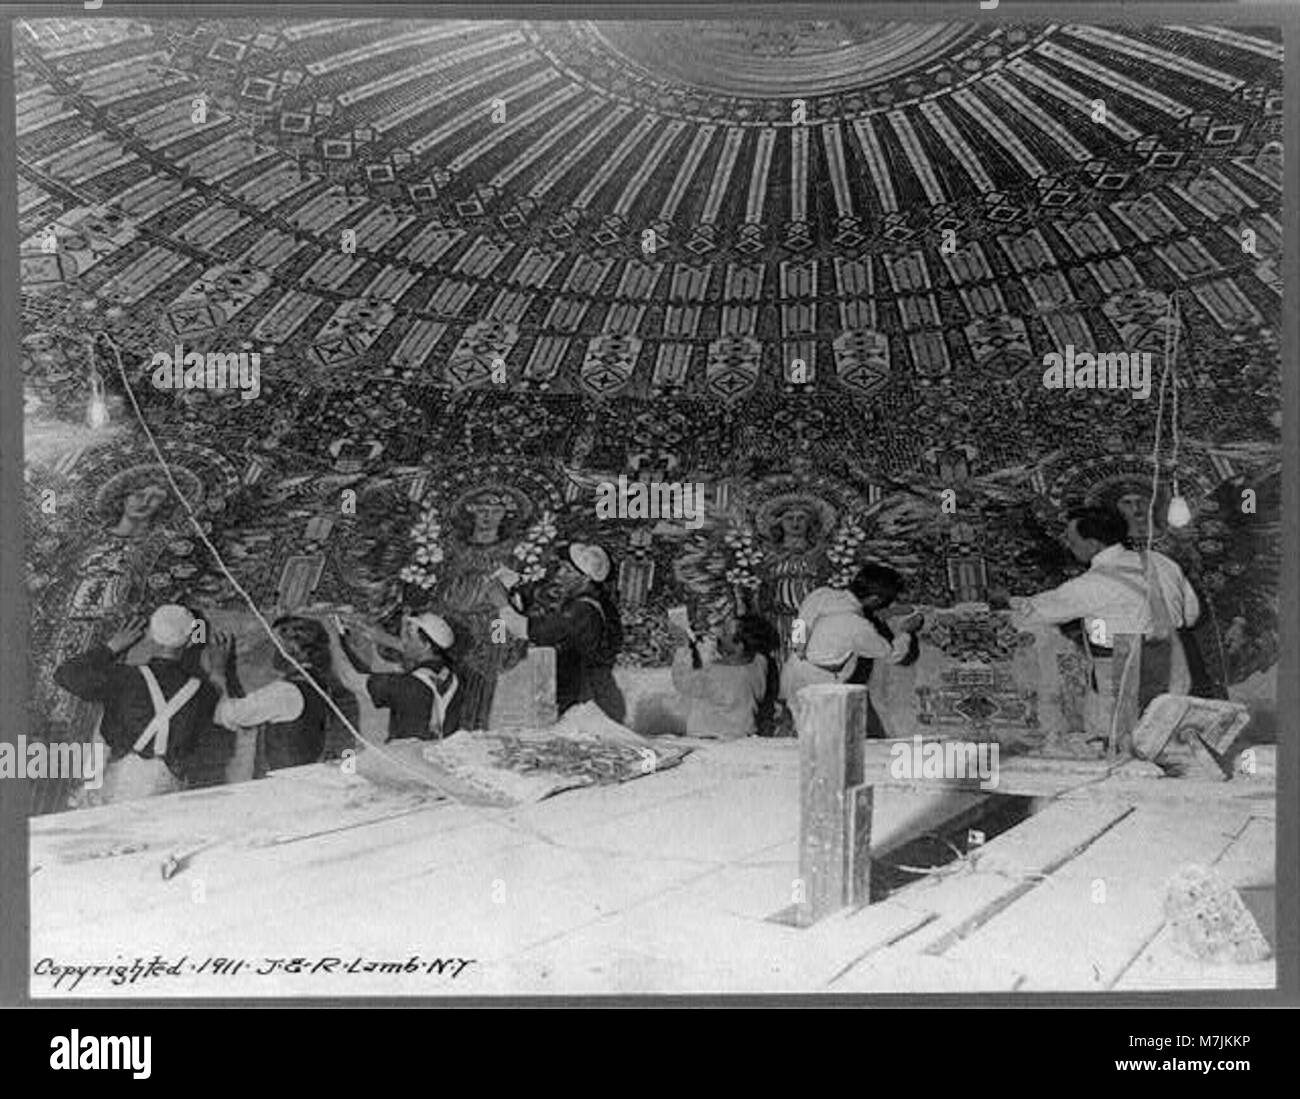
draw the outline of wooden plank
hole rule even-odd
[[[920,954],[937,957],[1034,886],[1042,872],[1072,857],[1130,813],[1130,808],[1111,805],[1050,805],[1045,810],[979,848],[973,858],[962,866],[951,864],[942,873],[892,894],[889,902],[933,916],[915,933],[901,940],[889,952],[914,958]],[[880,959],[878,965],[891,964],[888,959]]]
[[[1125,812],[1046,861],[1041,867],[1023,866],[1011,868],[1011,877],[1020,877],[1015,885],[992,902],[962,921],[926,948],[927,953],[940,955],[969,938],[987,923],[1032,891],[1042,882],[1094,844],[1106,833],[1121,823],[1129,814]]]
[[[1014,966],[992,961],[972,964],[929,955],[904,954],[886,951],[870,957],[831,984],[826,991],[838,993],[868,992],[873,993],[980,993],[1017,991],[1023,983],[1023,976]]]
[[[259,781],[203,789],[37,817],[30,821],[31,862],[51,866],[113,857],[115,853],[149,850],[165,851],[229,835],[246,841],[269,835],[285,837],[382,818],[411,809],[429,806],[441,800],[433,790],[395,793],[376,788],[357,775],[346,774],[338,763],[322,763],[284,770]]]
[[[863,753],[867,716],[867,690],[861,686],[813,685],[799,692],[797,710],[800,750],[800,820],[799,877],[804,889],[797,906],[800,925],[807,926],[853,901],[848,871],[853,860],[846,828],[850,787],[862,783]],[[864,850],[859,857],[864,861],[868,856]]]
[[[1174,811],[1140,806],[1114,827],[1048,871],[1048,877],[946,952],[953,960],[1000,959],[1025,973],[1024,989],[1108,989],[1154,936],[1164,922],[1163,908],[1167,879],[1182,865],[1189,862],[1209,863],[1217,858],[1248,818],[1240,809],[1220,810],[1213,805]]]
[[[1216,871],[1220,873],[1228,883],[1239,889],[1276,884],[1276,822],[1270,818],[1252,816],[1241,833],[1228,847],[1214,865]]]
[[[984,794],[991,793],[1036,797],[1054,797],[1072,788],[1104,779],[1114,770],[1115,764],[1104,760],[1049,759],[1001,754],[998,761],[998,784],[995,790],[982,789],[978,778],[950,779],[894,778],[892,765],[900,746],[912,752],[913,738],[893,741],[867,741],[864,747],[864,780],[874,785],[906,789],[934,789],[939,787]],[[942,743],[942,738],[924,738],[921,744]]]
[[[892,776],[890,766],[896,744],[912,745],[912,741],[867,741],[864,748],[864,781],[877,787],[934,791],[940,788],[973,793],[1048,798],[1067,796],[1078,790],[1090,797],[1105,796],[1120,800],[1160,800],[1202,803],[1207,800],[1236,799],[1267,801],[1273,797],[1274,749],[1270,746],[1260,747],[1250,759],[1255,774],[1237,773],[1229,782],[1200,776],[1168,777],[1139,761],[1074,760],[1002,755],[999,760],[997,788],[982,790],[978,779],[897,779]]]
[[[1153,778],[1128,775],[1122,771],[1094,784],[1081,784],[1061,793],[1056,800],[1095,803],[1102,801],[1150,806],[1164,806],[1172,810],[1182,806],[1233,804],[1249,815],[1270,817],[1274,815],[1276,796],[1272,780],[1250,779],[1240,774],[1230,781],[1167,777]]]
[[[1110,988],[1114,992],[1180,990],[1220,990],[1272,989],[1277,987],[1277,967],[1274,958],[1247,965],[1210,966],[1182,956],[1173,946],[1171,929],[1165,924],[1151,942]]]
[[[625,908],[519,954],[532,970],[565,975],[544,985],[539,975],[526,981],[513,974],[521,991],[652,992],[718,993],[840,990],[830,982],[878,945],[904,935],[925,917],[887,902],[852,913],[842,909],[806,929],[738,915],[728,910],[730,894],[746,891],[745,878],[755,878],[754,889],[765,892],[752,871],[724,867],[679,887]],[[789,888],[788,874],[773,870],[771,886]]]

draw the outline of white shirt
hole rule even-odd
[[[1140,554],[1116,544],[1094,555],[1087,573],[1020,603],[1016,608],[1021,620],[1053,624],[1082,619],[1089,641],[1111,647],[1116,634],[1148,634],[1153,628],[1152,612],[1147,597],[1147,579]],[[1198,598],[1177,563],[1168,557],[1154,551],[1149,555],[1174,628],[1194,626],[1200,614]]]
[[[278,679],[259,688],[240,698],[226,696],[221,699],[216,708],[213,719],[215,723],[232,730],[243,728],[254,728],[266,723],[281,723],[294,720],[302,714],[305,704],[301,691],[297,686],[283,679]]]
[[[758,654],[749,663],[741,665],[715,662],[695,670],[688,648],[678,648],[671,670],[672,682],[678,691],[691,699],[686,734],[693,737],[732,739],[754,734],[757,708],[765,693],[767,680],[767,658]]]
[[[798,612],[806,631],[805,659],[820,667],[837,668],[853,657],[884,660],[890,663],[898,663],[907,658],[911,639],[910,634],[901,634],[891,642],[886,640],[864,615],[861,604],[850,592],[838,589],[818,588],[807,597]]]

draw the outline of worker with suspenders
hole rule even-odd
[[[98,732],[110,749],[103,784],[93,800],[107,803],[174,791],[185,787],[187,758],[210,726],[218,695],[210,682],[182,663],[186,650],[198,637],[199,621],[184,607],[167,604],[156,609],[148,622],[148,636],[154,652],[147,663],[132,665],[120,660],[145,634],[145,621],[137,618],[100,645],[63,663],[54,673],[55,683],[80,698],[104,704]]]
[[[441,739],[458,731],[466,714],[467,673],[453,664],[450,654],[456,640],[451,626],[437,614],[426,613],[403,618],[400,642],[402,662],[399,666],[381,659],[374,650],[373,639],[367,641],[370,652],[362,653],[356,650],[366,636],[364,629],[339,633],[340,623],[331,628],[346,662],[336,661],[336,670],[341,682],[359,696],[364,691],[373,707],[389,710],[388,739]]]
[[[612,569],[610,558],[602,546],[572,542],[564,553],[555,580],[561,591],[561,605],[555,614],[538,614],[527,607],[527,589],[516,589],[511,596],[523,605],[503,606],[498,611],[509,632],[525,636],[532,645],[553,647],[556,652],[556,700],[559,713],[580,702],[595,701],[609,718],[621,722],[625,714],[625,700],[613,677],[613,668],[622,644],[622,627],[618,607],[607,585]]]

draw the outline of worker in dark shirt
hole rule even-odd
[[[156,609],[146,625],[155,653],[145,665],[129,665],[120,660],[145,634],[146,620],[135,618],[105,643],[63,663],[54,673],[55,683],[81,699],[104,703],[100,731],[110,753],[98,799],[108,803],[179,790],[185,786],[187,758],[210,724],[218,696],[212,684],[185,663],[184,656],[194,636],[196,620],[184,606],[165,605]]]
[[[440,739],[459,731],[467,695],[465,674],[454,666],[449,652],[455,644],[455,633],[444,619],[431,613],[403,619],[400,643],[401,665],[382,660],[371,645],[369,653],[358,653],[352,630],[338,636],[349,666],[338,669],[340,680],[357,693],[364,688],[373,706],[389,710],[388,739]]]
[[[224,784],[228,779],[228,772],[237,748],[237,735],[212,720],[197,732],[195,738],[186,755],[185,768],[186,788],[192,789]],[[186,649],[181,660],[182,667],[190,674],[208,679],[207,640],[215,635],[213,629],[201,612],[195,611],[195,636],[201,638]]]
[[[221,696],[213,718],[219,724],[240,733],[255,733],[257,737],[253,775],[257,778],[280,769],[314,763],[322,758],[332,711],[321,692],[333,699],[342,691],[334,682],[328,636],[323,626],[316,620],[288,615],[272,623],[278,645],[272,663],[279,677],[246,694],[238,677],[233,637],[218,633],[211,646],[213,653],[212,679]],[[281,648],[293,658],[293,663],[285,659]]]
[[[562,593],[561,605],[555,614],[535,614],[529,609],[529,589],[516,589],[522,608],[503,607],[500,612],[509,629],[518,631],[520,614],[526,619],[526,637],[532,645],[553,647],[556,652],[556,697],[559,713],[581,702],[595,701],[609,718],[621,722],[625,714],[625,701],[612,673],[622,642],[622,628],[618,607],[606,584],[613,569],[607,552],[596,544],[573,543],[567,548],[555,580]]]

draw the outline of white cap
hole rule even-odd
[[[595,544],[573,543],[569,546],[568,555],[570,560],[578,570],[596,582],[604,582],[611,572],[610,558],[604,549]]]
[[[410,617],[411,624],[433,643],[443,650],[449,649],[453,646],[455,638],[453,631],[447,622],[439,616],[431,614]]]
[[[188,609],[180,605],[169,604],[158,607],[152,614],[149,626],[149,636],[154,643],[166,648],[176,648],[186,645],[191,639],[196,620]]]

